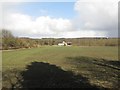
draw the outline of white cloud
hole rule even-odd
[[[14,13],[8,10],[7,9],[5,13],[3,13],[3,20],[4,28],[5,28],[12,31],[15,36],[19,36],[38,37],[86,37],[105,36],[117,36],[118,32],[117,27],[118,14],[117,9],[118,11],[117,3],[118,5],[118,0],[77,0],[77,2],[75,4],[74,9],[78,12],[78,16],[72,20],[67,19],[60,17],[62,18],[53,18],[47,15],[47,10],[40,10],[40,13],[45,14],[46,14],[46,16],[40,16],[35,18],[29,15],[27,15],[20,13]],[[21,1],[23,0],[18,0]]]
[[[56,18],[52,18],[48,16],[41,16],[34,19],[31,16],[18,13],[10,13],[12,14],[8,13],[8,15],[6,12],[3,18],[3,20],[4,28],[5,28],[12,31],[15,36],[28,37],[36,38],[51,37],[51,38],[56,37],[56,38],[59,37],[59,38],[62,37],[70,38],[79,37],[90,37],[101,36],[105,36],[105,33],[104,32],[98,33],[96,30],[96,32],[91,30],[91,31],[80,30],[76,30],[72,27],[75,27],[72,25],[72,21],[68,20],[70,19]]]
[[[52,18],[48,16],[42,16],[38,17],[35,19],[34,20],[31,16],[18,13],[14,13],[10,14],[11,13],[4,15],[3,22],[4,20],[3,25],[4,23],[4,28],[11,30],[14,34],[14,35],[21,36],[34,36],[38,37],[45,36],[45,37],[50,36],[52,37],[53,35],[53,37],[58,35],[59,34],[63,32],[71,31],[72,29],[72,25],[70,21],[71,20],[60,18]]]
[[[19,36],[26,37],[24,36],[29,37],[37,38],[50,37],[57,37],[55,38],[60,37],[72,38],[75,37],[90,37],[101,36],[105,36],[104,33],[102,33],[98,34],[98,32],[90,31],[78,30],[74,30],[72,23],[70,20],[61,18],[52,18],[48,16],[42,16],[38,17],[35,19],[34,20],[31,16],[18,13],[14,13],[10,14],[11,13],[7,14],[6,12],[6,16],[5,14],[3,20],[4,28],[5,28],[12,31],[14,35]]]
[[[117,27],[118,21],[118,0],[83,0],[85,1],[81,0],[79,0],[75,3],[75,7],[74,8],[78,13],[79,14],[77,18],[77,22],[75,23],[77,26],[78,27],[85,30],[89,31],[90,30],[94,30],[94,32],[99,31],[100,34],[101,32],[102,31],[107,32],[107,35],[112,34],[110,35],[114,34],[112,35],[117,35],[118,30],[117,32],[118,25]]]
[[[88,31],[80,30],[78,31],[70,31],[62,34],[63,37],[69,38],[73,38],[86,37],[97,37],[95,36],[100,37],[105,37],[106,36],[105,32],[98,33],[98,30],[97,32],[90,30],[92,31]]]

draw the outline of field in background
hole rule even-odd
[[[45,47],[27,49],[11,50],[7,51],[3,51],[2,55],[3,75],[3,87],[6,88],[14,88],[23,87],[27,88],[40,87],[85,87],[106,88],[114,88],[118,87],[118,78],[119,80],[118,74],[120,74],[120,65],[119,67],[120,62],[118,60],[118,47],[110,47],[100,46],[102,47],[94,46],[89,47],[72,46],[68,47],[52,46],[43,46]]]
[[[63,41],[67,43],[67,44],[64,43],[64,45],[65,45],[69,44],[67,45],[78,46],[119,46],[118,42],[119,38],[115,37],[117,38],[113,37],[115,38],[101,37],[88,37],[84,38],[86,37],[80,38],[46,38],[36,39],[24,37],[15,37],[9,30],[3,29],[2,30],[2,35],[0,34],[2,38],[0,38],[0,50],[16,49],[25,48],[32,48],[44,46],[51,46],[58,45],[58,44],[63,42]]]

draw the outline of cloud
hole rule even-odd
[[[44,15],[42,16],[35,17],[25,14],[19,12],[19,11],[16,13],[12,12],[9,10],[4,10],[5,12],[2,17],[3,21],[3,23],[2,23],[4,27],[5,28],[12,31],[15,36],[24,36],[37,38],[50,37],[66,37],[70,38],[77,37],[86,37],[105,36],[117,36],[118,32],[118,25],[117,27],[118,20],[117,16],[118,18],[117,6],[118,0],[77,0],[77,2],[75,2],[74,9],[77,13],[77,15],[75,19],[74,17],[70,20],[71,19],[61,18],[54,18],[47,15],[47,10],[42,10],[42,8],[39,12]],[[23,0],[18,0],[21,1]]]
[[[23,36],[40,37],[38,36],[42,37],[46,37],[50,36],[52,37],[59,36],[60,33],[70,31],[72,30],[72,25],[70,20],[61,18],[52,18],[48,16],[42,16],[35,18],[35,19],[28,15],[26,15],[18,13],[14,13],[10,14],[11,13],[4,15],[3,21],[4,27],[5,28],[12,31],[15,34],[13,35],[19,36]]]
[[[106,36],[105,32],[101,32],[100,34],[97,30],[96,32],[91,30],[92,31],[88,31],[81,30],[77,31],[70,31],[62,34],[63,37],[69,38],[73,38],[86,37],[97,37],[95,36],[100,37],[105,37]]]
[[[15,36],[24,37],[41,38],[45,37],[50,38],[48,37],[54,38],[52,37],[59,38],[67,38],[84,37],[90,37],[101,36],[105,36],[104,32],[100,33],[92,31],[76,30],[75,29],[72,23],[73,22],[68,19],[60,18],[52,18],[49,16],[42,16],[35,18],[31,17],[31,16],[19,13],[5,13],[4,17],[3,18],[3,22],[4,20],[3,24],[4,28],[10,30]]]
[[[93,32],[99,31],[99,33],[104,32],[108,35],[107,36],[111,35],[114,36],[116,35],[117,37],[117,34],[118,30],[117,32],[118,25],[117,27],[118,23],[118,0],[83,0],[85,1],[81,0],[77,0],[76,4],[75,2],[75,6],[74,8],[78,13],[79,14],[77,18],[78,19],[74,21],[77,22],[74,24],[78,26],[75,27],[79,27],[82,30],[88,30],[86,31],[93,30],[95,31]]]

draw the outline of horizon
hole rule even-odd
[[[76,37],[70,38],[58,37],[57,38],[47,37],[43,38],[45,37],[40,38],[36,38],[28,37],[16,37],[18,38],[22,38],[35,39],[95,39],[104,38],[108,39],[113,38],[120,38],[118,37]]]

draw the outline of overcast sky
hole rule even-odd
[[[22,37],[41,38],[58,38],[62,37],[66,38],[85,37],[101,37],[99,36],[106,37],[117,37],[118,35],[118,1],[120,0],[73,0],[69,2],[69,0],[66,1],[68,2],[60,2],[61,0],[57,1],[59,2],[55,2],[55,0],[49,1],[44,2],[36,0],[35,2],[30,2],[30,0],[23,2],[25,0],[18,0],[18,2],[16,2],[12,0],[14,2],[8,2],[9,0],[4,0],[2,4],[2,22],[3,26],[0,25],[0,27],[13,31],[11,32],[16,36]]]

